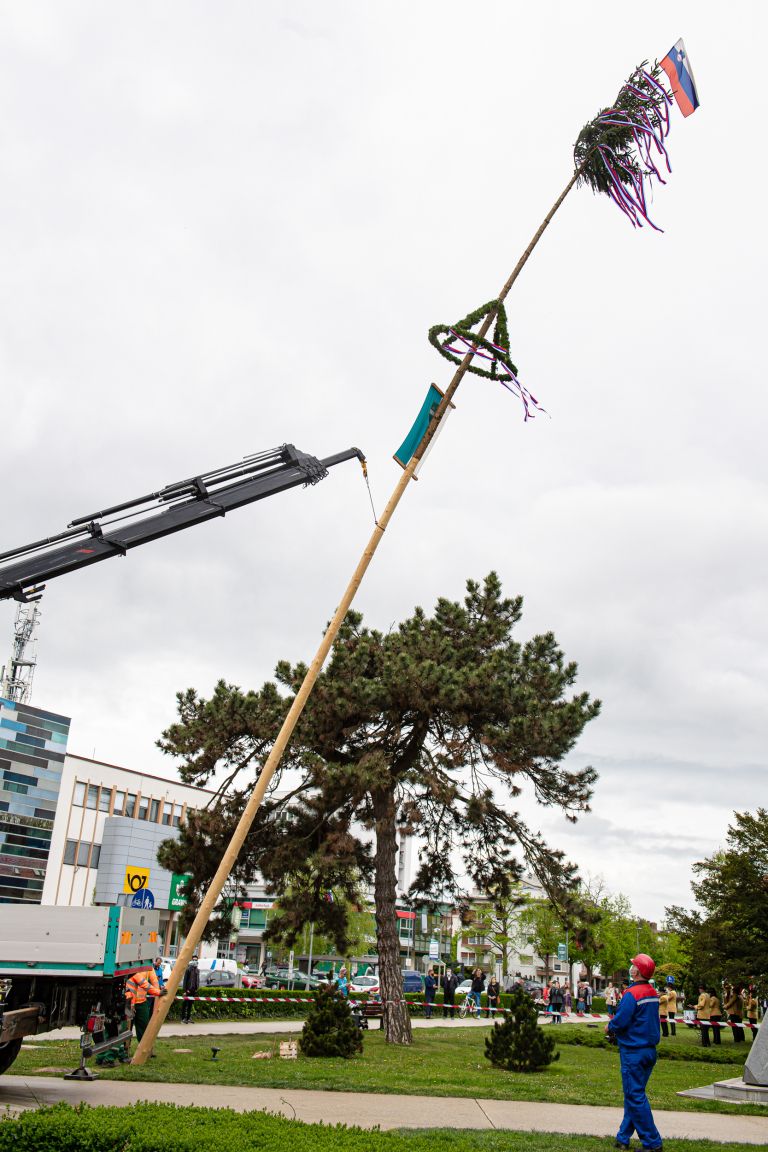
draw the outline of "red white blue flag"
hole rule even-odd
[[[686,117],[693,113],[699,105],[699,99],[688,56],[685,49],[683,40],[679,39],[667,55],[659,62],[668,77],[673,95],[682,113]]]

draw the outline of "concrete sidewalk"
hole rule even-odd
[[[227,1108],[239,1111],[268,1111],[307,1122],[354,1125],[366,1128],[415,1128],[502,1129],[614,1137],[622,1117],[618,1109],[529,1102],[236,1087],[217,1085],[214,1095],[202,1085],[138,1083],[102,1080],[86,1084],[41,1077],[4,1076],[0,1080],[0,1107],[21,1110],[59,1102],[125,1106],[144,1101]],[[654,1116],[664,1138],[703,1139],[768,1146],[768,1117],[656,1111]]]

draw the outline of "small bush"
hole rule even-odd
[[[303,1055],[314,1057],[338,1057],[349,1058],[362,1050],[363,1045],[361,1032],[352,1016],[348,1001],[335,986],[317,989],[315,1005],[309,1011],[301,1036],[300,1044]]]
[[[559,1058],[559,1054],[555,1052],[555,1038],[539,1028],[536,1008],[529,995],[522,989],[516,989],[510,995],[510,1010],[503,1023],[496,1023],[491,1034],[485,1041],[485,1054],[494,1066],[510,1071],[529,1072],[540,1070]]]

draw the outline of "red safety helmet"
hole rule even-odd
[[[634,965],[644,979],[648,980],[652,977],[656,966],[654,960],[648,955],[643,953],[639,953],[630,961],[631,965]]]

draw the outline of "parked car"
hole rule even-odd
[[[467,992],[471,990],[472,986],[472,979],[465,979],[456,988],[455,996],[458,1000],[458,996],[465,996]]]
[[[247,969],[241,969],[240,974],[242,987],[249,988],[259,988],[264,986],[265,980],[264,976],[255,971],[250,971]]]
[[[403,988],[405,993],[419,993],[423,992],[423,979],[419,972],[412,969],[402,970]]]
[[[349,990],[350,994],[355,995],[366,994],[370,995],[379,993],[380,989],[380,982],[378,976],[373,976],[361,975],[355,977],[349,985]]]
[[[198,962],[199,982],[200,987],[227,987],[232,988],[240,986],[240,974],[234,960],[213,958],[202,958]]]

